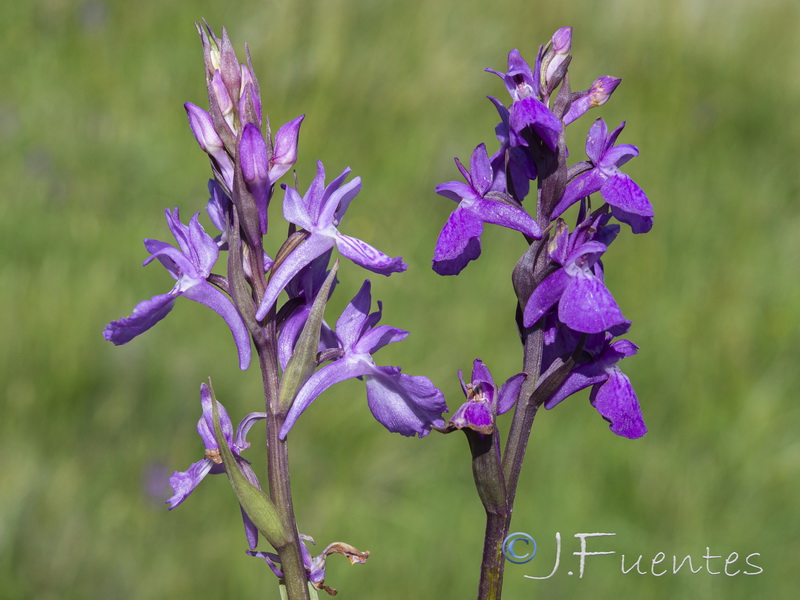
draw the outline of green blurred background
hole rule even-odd
[[[466,157],[482,140],[493,147],[496,113],[484,96],[506,94],[484,67],[503,69],[511,47],[530,58],[559,26],[574,25],[572,88],[585,89],[598,75],[613,74],[624,80],[609,104],[572,126],[572,158],[583,160],[582,137],[594,117],[629,122],[620,142],[638,144],[642,155],[626,167],[656,206],[655,229],[647,236],[622,235],[606,256],[607,279],[633,328],[629,336],[642,350],[623,365],[637,390],[650,432],[638,442],[615,438],[582,394],[538,416],[521,482],[512,526],[538,539],[541,555],[526,566],[507,565],[505,598],[792,598],[798,586],[800,460],[798,374],[800,131],[800,8],[794,0],[650,2],[615,0],[603,2],[356,0],[235,2],[123,2],[39,0],[0,7],[0,174],[2,178],[0,304],[3,465],[0,477],[0,598],[278,598],[275,580],[264,564],[246,556],[239,514],[224,478],[212,477],[171,514],[163,503],[169,473],[202,458],[202,446],[193,428],[199,415],[199,384],[209,375],[235,421],[260,406],[259,374],[238,372],[233,343],[223,322],[204,307],[183,300],[162,324],[126,347],[114,348],[100,336],[106,322],[127,314],[137,301],[168,290],[173,280],[158,266],[142,269],[142,238],[169,239],[162,210],[177,205],[187,217],[205,205],[208,165],[187,128],[183,101],[206,105],[201,50],[192,21],[205,17],[218,30],[226,26],[240,54],[248,42],[273,125],[305,113],[297,170],[304,189],[319,157],[332,175],[349,165],[365,184],[348,213],[345,230],[410,263],[407,274],[374,280],[374,297],[385,300],[384,323],[412,330],[409,340],[381,351],[379,364],[401,364],[407,373],[428,375],[443,389],[454,410],[462,400],[455,373],[479,356],[503,380],[521,365],[508,272],[524,248],[519,236],[492,226],[485,231],[483,256],[457,278],[437,278],[428,267],[435,238],[453,204],[433,193],[434,184],[456,178],[452,156]],[[326,580],[345,598],[469,598],[475,595],[483,527],[482,510],[471,481],[467,445],[460,434],[412,440],[389,434],[368,414],[362,385],[353,381],[327,393],[293,430],[290,451],[299,527],[323,545],[341,539],[373,553],[367,565],[353,567],[333,557]],[[721,556],[758,554],[759,576],[621,574],[618,556],[691,555],[699,565],[707,549]],[[615,532],[616,538],[590,543],[590,549],[618,551],[616,556],[588,558],[585,578],[570,577],[578,532]],[[331,316],[357,291],[362,271],[345,263]],[[561,571],[548,581],[529,581],[551,570],[556,531],[565,538]],[[253,430],[250,458],[263,469],[262,432]]]

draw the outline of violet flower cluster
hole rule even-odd
[[[156,258],[176,281],[170,291],[140,302],[129,316],[111,322],[104,330],[105,338],[117,345],[126,344],[164,319],[180,296],[201,303],[221,316],[233,335],[241,370],[248,369],[255,348],[264,383],[265,398],[261,407],[244,418],[234,433],[231,418],[214,396],[210,383],[201,387],[202,415],[196,428],[206,449],[202,459],[169,479],[175,493],[168,501],[170,510],[182,504],[208,474],[226,473],[240,503],[250,555],[262,557],[285,585],[289,598],[308,598],[307,582],[315,588],[335,592],[323,583],[325,558],[333,553],[344,554],[353,562],[363,562],[369,554],[337,541],[312,558],[295,523],[289,484],[286,440],[302,413],[332,385],[355,377],[365,381],[367,406],[377,420],[391,432],[422,437],[445,425],[442,413],[447,410],[442,393],[426,377],[406,375],[397,366],[382,366],[372,357],[385,345],[405,339],[408,331],[380,324],[381,302],[373,313],[370,280],[365,280],[332,329],[322,316],[335,287],[338,262],[330,263],[334,249],[361,268],[386,276],[406,270],[406,264],[345,233],[342,226],[344,215],[361,190],[361,179],[346,169],[327,183],[322,161],[304,193],[284,183],[282,209],[290,234],[283,241],[270,232],[269,208],[277,181],[295,165],[302,115],[284,124],[273,134],[262,112],[261,90],[248,52],[246,63],[240,63],[225,30],[219,39],[208,25],[197,27],[202,41],[209,106],[207,110],[188,102],[185,107],[192,132],[202,150],[209,156],[213,176],[208,185],[210,198],[204,211],[216,232],[209,234],[200,223],[201,212],[194,213],[187,224],[181,221],[177,207],[166,212],[168,225],[176,244],[146,239],[147,265]],[[246,436],[254,423],[266,421],[268,455],[267,492],[242,454],[249,446]],[[257,549],[260,533],[276,551]],[[265,251],[265,241],[280,247],[272,258]]]
[[[638,153],[636,146],[616,143],[625,122],[611,132],[601,117],[590,126],[586,140],[587,161],[566,167],[565,129],[591,109],[605,103],[621,81],[615,77],[599,77],[587,91],[571,93],[567,69],[571,60],[571,27],[559,29],[546,47],[541,47],[532,67],[515,49],[509,53],[507,73],[486,69],[502,79],[512,100],[509,106],[490,96],[501,120],[495,130],[500,147],[490,156],[483,142],[472,153],[469,170],[456,158],[455,163],[466,182],[452,181],[436,186],[436,192],[459,203],[439,233],[432,268],[441,275],[457,275],[472,261],[480,257],[483,223],[491,223],[521,232],[530,248],[514,272],[514,282],[522,315],[520,327],[524,339],[535,328],[545,331],[545,354],[537,373],[527,373],[539,379],[556,363],[574,355],[577,364],[545,408],[551,408],[575,391],[597,384],[596,377],[581,377],[581,373],[598,370],[614,337],[626,333],[630,325],[604,282],[603,256],[621,229],[612,219],[628,225],[635,234],[649,231],[653,223],[653,209],[643,190],[619,168]],[[634,439],[646,432],[635,394],[629,384],[615,387],[614,397],[606,398],[601,415],[610,421],[612,432]],[[572,233],[561,215],[578,204]],[[592,207],[592,194],[598,193],[603,201]],[[617,367],[615,378],[626,378]],[[474,423],[477,431],[485,425]],[[535,191],[533,201],[526,197]]]
[[[497,388],[486,365],[476,358],[470,384],[458,373],[467,401],[454,412],[443,432],[463,430],[469,439],[475,483],[488,517],[478,598],[500,598],[503,570],[502,541],[508,534],[517,483],[533,420],[540,405],[550,410],[577,391],[590,387],[589,401],[616,434],[633,440],[647,433],[636,394],[627,376],[620,370],[619,361],[636,353],[638,346],[617,336],[626,334],[631,324],[606,285],[603,259],[624,224],[635,234],[648,232],[653,226],[653,207],[643,190],[621,167],[638,154],[636,146],[618,143],[625,122],[611,131],[601,117],[588,126],[585,149],[587,159],[568,166],[567,158],[577,155],[566,147],[566,127],[576,125],[587,112],[606,103],[621,81],[617,77],[601,76],[585,91],[572,92],[568,71],[571,62],[572,28],[560,28],[529,64],[516,49],[509,52],[507,72],[486,69],[501,78],[510,97],[510,104],[489,96],[500,118],[494,132],[498,142],[493,152],[482,142],[473,151],[467,168],[456,158],[455,163],[464,181],[452,181],[435,186],[437,193],[458,203],[440,231],[434,252],[432,269],[440,275],[457,275],[480,256],[483,224],[497,225],[523,233],[526,250],[512,271],[512,280],[517,299],[516,320],[523,348],[522,370]],[[500,444],[497,416],[514,410],[504,449]]]

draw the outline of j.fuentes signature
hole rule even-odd
[[[621,573],[626,574],[633,572],[643,575],[648,574],[658,577],[668,574],[677,574],[682,571],[694,574],[704,571],[711,575],[725,574],[730,577],[738,575],[760,575],[764,569],[755,561],[762,555],[756,551],[741,558],[738,552],[732,552],[726,556],[712,554],[710,547],[706,547],[704,555],[694,557],[690,555],[680,556],[674,554],[670,556],[663,552],[658,552],[650,559],[640,554],[634,558],[620,553]],[[518,532],[508,536],[503,542],[503,552],[507,560],[516,564],[524,564],[530,562],[537,553],[536,541],[529,534]],[[589,551],[587,540],[591,538],[616,536],[616,533],[575,533],[573,537],[579,541],[579,550],[571,553],[578,558],[578,576],[583,579],[587,557],[618,554],[614,550]],[[552,570],[549,574],[542,576],[523,575],[527,578],[539,580],[552,578],[558,572],[561,565],[562,542],[560,532],[555,532],[556,552]],[[573,575],[575,571],[569,570],[567,575]]]

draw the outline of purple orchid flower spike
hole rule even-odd
[[[527,146],[528,142],[524,137],[522,133],[526,127],[531,127],[551,151],[555,150],[563,126],[561,122],[541,100],[540,71],[541,53],[537,58],[535,72],[521,56],[518,50],[514,49],[508,55],[508,72],[504,73],[491,69],[486,70],[501,77],[514,102],[509,109],[512,146]]]
[[[388,275],[406,270],[407,266],[400,257],[392,258],[360,240],[340,233],[338,226],[350,203],[361,189],[361,180],[359,176],[342,186],[351,169],[346,169],[325,188],[325,172],[322,163],[318,161],[318,173],[304,197],[294,189],[285,185],[284,217],[288,220],[309,233],[309,237],[290,253],[272,274],[256,316],[260,320],[264,318],[288,282],[298,274],[303,267],[335,246],[340,253],[362,267],[379,274]]]
[[[586,228],[580,226],[571,236],[564,226],[551,244],[555,245],[550,252],[550,258],[563,267],[548,275],[533,291],[524,309],[523,322],[525,327],[532,326],[558,303],[558,319],[574,331],[590,334],[603,332],[627,322],[603,280],[603,273],[600,258],[607,249],[607,244],[588,237]],[[599,229],[597,233],[609,243],[617,232],[612,226]]]
[[[314,373],[299,390],[280,432],[280,438],[284,439],[304,410],[323,392],[334,384],[350,379],[363,377],[366,382],[368,405],[374,417],[390,431],[406,436],[425,437],[433,427],[444,427],[442,413],[447,410],[442,392],[436,388],[427,377],[404,375],[399,367],[377,366],[371,356],[385,345],[405,339],[409,335],[407,331],[384,325],[377,326],[381,316],[381,303],[377,312],[369,313],[371,302],[370,283],[368,279],[337,321],[336,332],[342,348],[341,357]]]
[[[532,238],[541,238],[541,231],[535,220],[522,207],[486,197],[491,192],[494,176],[485,145],[481,144],[474,149],[470,162],[470,171],[466,170],[458,159],[454,159],[467,183],[453,181],[437,185],[435,189],[437,193],[458,202],[457,208],[453,211],[439,234],[434,254],[432,269],[440,275],[458,275],[470,261],[477,259],[481,252],[480,236],[483,230],[483,223],[491,223],[517,230]]]
[[[637,353],[638,347],[630,341],[622,339],[610,343],[612,336],[607,333],[605,345],[593,361],[581,364],[575,368],[561,386],[545,403],[546,409],[551,409],[567,397],[582,389],[591,386],[590,401],[604,419],[609,422],[611,431],[617,435],[631,439],[642,437],[647,431],[641,412],[639,402],[628,377],[622,373],[616,363],[622,359]]]
[[[615,218],[631,226],[633,233],[646,233],[652,228],[654,212],[649,199],[637,184],[618,168],[639,154],[638,147],[628,144],[614,145],[625,125],[625,121],[609,134],[605,121],[601,118],[595,121],[587,135],[586,152],[591,162],[591,168],[574,179],[567,187],[560,201],[550,217],[555,219],[577,201],[599,191],[603,198],[611,207]]]
[[[526,373],[518,373],[510,378],[497,390],[489,370],[479,358],[474,360],[471,383],[465,383],[462,371],[458,371],[459,380],[467,401],[453,415],[448,424],[448,428],[461,429],[470,429],[483,434],[491,434],[494,430],[496,416],[508,412],[513,406],[518,396],[522,383],[526,377]]]
[[[201,395],[202,415],[197,424],[197,431],[203,441],[205,448],[205,458],[191,465],[187,471],[181,472],[176,471],[169,479],[174,493],[166,502],[171,510],[182,504],[207,475],[224,473],[225,470],[214,433],[212,419],[212,397],[207,384],[201,384]],[[217,402],[221,427],[225,438],[243,474],[253,485],[260,487],[257,479],[248,461],[239,455],[251,445],[246,441],[246,436],[255,421],[266,418],[266,413],[252,413],[246,416],[239,425],[234,436],[231,419],[222,404]],[[257,547],[258,531],[242,509],[243,521],[250,548]]]
[[[179,220],[178,208],[166,212],[168,224],[179,245],[179,249],[162,241],[146,239],[144,243],[151,256],[143,262],[144,266],[157,258],[177,281],[170,293],[155,296],[138,304],[130,316],[110,323],[103,332],[105,339],[117,345],[125,344],[151,328],[171,311],[177,298],[183,296],[209,307],[222,316],[232,333],[237,347],[241,369],[245,370],[249,366],[251,355],[249,334],[241,317],[232,303],[222,292],[207,281],[219,255],[217,243],[205,232],[198,219],[199,213],[193,216],[188,227]]]

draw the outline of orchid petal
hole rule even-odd
[[[651,217],[655,214],[648,198],[638,185],[627,175],[621,172],[617,172],[606,181],[601,190],[601,194],[606,202],[610,205],[628,213],[646,217]]]
[[[527,377],[526,373],[518,373],[507,380],[501,387],[498,394],[496,404],[496,412],[498,415],[507,413],[514,405],[519,395],[522,384]]]
[[[551,214],[551,220],[561,216],[568,208],[581,199],[601,190],[608,176],[599,169],[591,169],[577,177],[567,185],[561,199]]]
[[[447,409],[442,392],[438,390],[428,378],[421,376],[412,376],[404,374],[394,367],[374,367],[373,372],[365,377],[369,407],[376,419],[390,431],[406,436],[417,435],[422,438],[430,432],[431,427],[444,427],[444,422],[441,413]]]
[[[530,237],[537,239],[541,238],[541,230],[535,220],[524,209],[499,201],[489,199],[479,198],[473,205],[463,208],[485,223],[494,224],[519,231]]]
[[[615,369],[606,382],[593,391],[590,398],[592,405],[596,408],[603,418],[609,422],[611,431],[616,434],[631,439],[641,438],[648,431],[643,420],[639,403],[629,379],[619,369]]]
[[[306,115],[302,115],[280,127],[274,138],[274,150],[271,158],[268,176],[271,182],[275,182],[288,171],[296,161],[297,157],[297,149],[300,126],[305,116]]]
[[[214,463],[209,459],[204,459],[191,465],[187,471],[183,472],[174,472],[169,481],[170,484],[173,489],[173,495],[166,502],[171,510],[177,507],[185,500],[202,480],[210,471]]]
[[[559,319],[570,328],[585,333],[599,333],[605,331],[611,327],[626,321],[611,294],[603,283],[595,277],[587,275],[580,271],[570,281],[559,302]]]
[[[461,272],[471,260],[477,259],[481,252],[480,236],[483,230],[483,225],[481,221],[460,205],[452,213],[443,227],[438,237],[433,260],[433,270],[441,275],[456,275]]]
[[[106,340],[118,345],[125,344],[152,327],[166,316],[172,309],[177,296],[172,294],[160,294],[137,304],[130,316],[109,323],[105,328],[103,334]]]
[[[570,278],[563,269],[559,269],[547,277],[536,287],[529,298],[524,310],[523,317],[523,323],[525,327],[529,327],[533,325],[549,311],[559,301],[570,282]]]
[[[402,272],[407,269],[407,264],[399,257],[391,257],[387,255],[368,244],[356,238],[336,232],[335,238],[337,248],[342,255],[348,258],[361,267],[376,273],[388,276],[392,273]]]

